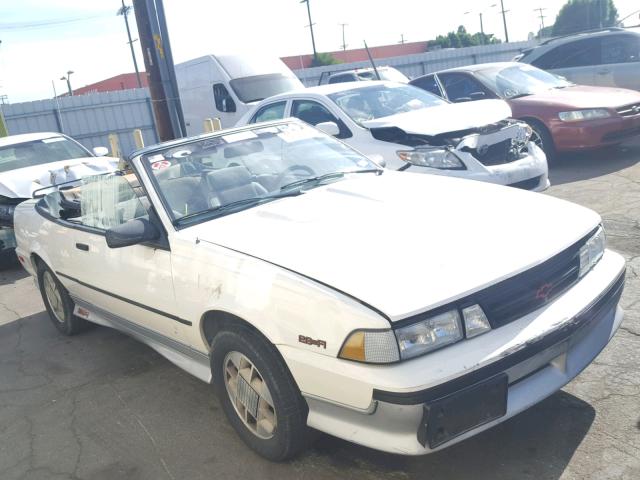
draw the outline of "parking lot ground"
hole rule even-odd
[[[87,479],[249,479],[489,479],[640,479],[640,240],[640,143],[621,149],[559,159],[551,171],[552,188],[547,193],[591,207],[603,216],[610,247],[624,254],[628,262],[627,283],[622,302],[627,317],[617,335],[591,366],[560,392],[531,409],[493,429],[436,454],[410,458],[381,453],[323,435],[314,448],[292,462],[276,464],[262,460],[245,447],[228,424],[211,388],[175,367],[147,347],[112,330],[98,327],[71,339],[60,336],[48,320],[34,282],[16,267],[0,272],[0,479]]]

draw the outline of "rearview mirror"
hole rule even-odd
[[[105,147],[99,146],[101,147],[94,147],[92,150],[93,153],[96,157],[100,157],[108,155],[109,152],[107,148]]]
[[[151,223],[146,219],[141,218],[128,221],[122,224],[107,230],[105,236],[107,244],[109,248],[120,248],[157,240],[160,236],[159,230]]]
[[[340,134],[340,130],[338,126],[335,122],[323,122],[316,124],[315,127],[316,128],[327,135],[336,136]]]

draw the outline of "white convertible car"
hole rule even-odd
[[[511,119],[511,109],[505,101],[492,99],[461,103],[452,103],[414,86],[390,82],[371,81],[333,84],[296,90],[273,96],[259,103],[238,122],[237,126],[289,117],[297,118],[339,139],[370,158],[382,158],[388,169],[459,177],[499,184],[534,191],[542,191],[549,187],[547,159],[544,152],[530,140],[532,130],[526,123]]]
[[[313,428],[375,449],[410,455],[425,454],[458,442],[509,418],[560,389],[589,364],[608,343],[623,319],[618,303],[624,284],[625,263],[621,255],[605,249],[605,237],[599,216],[587,209],[543,195],[469,180],[388,171],[323,133],[294,120],[252,126],[153,146],[135,154],[131,161],[134,174],[108,174],[84,179],[83,185],[60,189],[16,207],[17,254],[27,271],[36,277],[48,314],[62,334],[76,334],[90,322],[117,328],[145,342],[186,371],[213,384],[231,424],[246,443],[267,458],[281,461],[306,447]]]

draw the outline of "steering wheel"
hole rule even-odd
[[[275,184],[282,186],[284,181],[287,177],[293,177],[295,182],[296,179],[301,179],[307,177],[312,177],[316,176],[316,172],[308,166],[296,164],[288,167],[279,175]],[[300,172],[305,172],[303,173],[307,175],[301,175]],[[293,172],[298,172],[297,174]]]

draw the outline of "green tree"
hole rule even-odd
[[[329,53],[318,53],[316,58],[313,59],[311,66],[314,67],[338,64],[342,62]]]
[[[493,34],[485,34],[478,32],[474,34],[469,34],[466,30],[464,26],[459,26],[457,30],[449,32],[447,35],[438,35],[435,39],[428,42],[429,47],[452,48],[456,48],[474,46],[486,44],[491,44],[500,43],[500,40],[494,37]]]
[[[618,13],[613,0],[569,0],[561,9],[557,16],[552,31],[553,36],[571,34],[577,32],[613,26],[617,23],[618,17]]]

